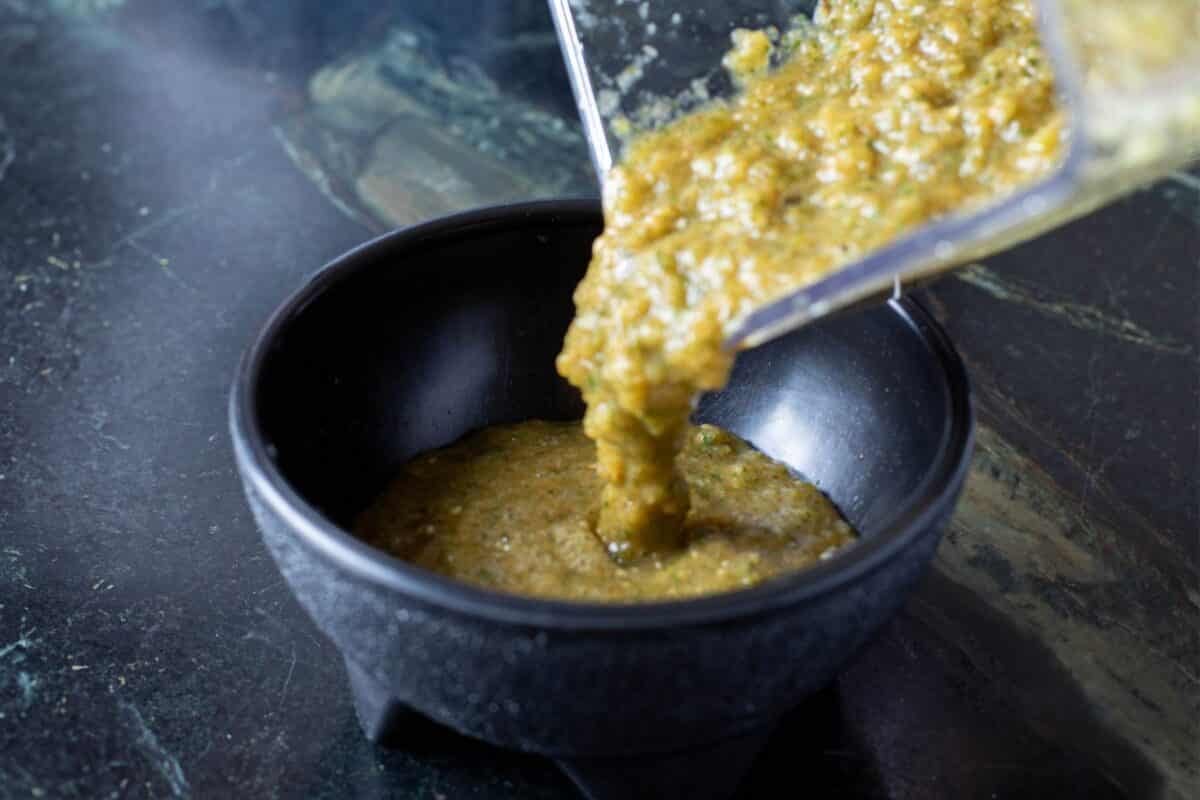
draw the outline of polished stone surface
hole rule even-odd
[[[219,796],[575,797],[573,788],[548,761],[495,750],[422,725],[391,751],[370,747],[357,729],[340,661],[287,592],[256,534],[236,481],[225,426],[225,398],[237,357],[272,308],[325,261],[381,229],[483,202],[591,191],[587,163],[541,2],[515,2],[503,12],[461,0],[403,3],[155,3],[148,0],[0,0],[0,522],[0,797]],[[841,785],[843,797],[1190,797],[1200,793],[1200,591],[1197,587],[1200,455],[1200,177],[1182,173],[1071,226],[943,281],[923,296],[953,333],[976,379],[981,430],[972,479],[936,566],[906,610],[833,686],[787,720],[755,769],[744,796],[760,797],[794,768]]]

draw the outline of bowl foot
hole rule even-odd
[[[350,660],[345,660],[355,711],[365,736],[373,743],[385,745],[395,732],[403,727],[403,720],[407,717],[417,715],[410,708],[391,697],[386,689]]]
[[[555,761],[589,800],[726,800],[734,795],[742,780],[770,737],[773,727],[765,727],[747,734],[683,752],[612,758],[559,758]],[[365,736],[375,744],[386,746],[393,744],[401,732],[415,726],[431,725],[422,715],[390,696],[388,691],[351,660],[345,659],[355,710]]]
[[[742,736],[684,752],[621,758],[596,758],[558,759],[557,763],[590,800],[700,800],[726,800],[734,795],[742,780],[769,739],[773,728],[768,727]]]

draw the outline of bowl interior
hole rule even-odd
[[[253,414],[281,474],[301,497],[343,528],[377,494],[401,463],[420,451],[444,445],[479,426],[534,418],[573,419],[583,411],[578,395],[555,373],[554,360],[573,312],[572,291],[584,271],[602,220],[591,203],[559,206],[466,215],[385,237],[339,260],[293,298],[267,328],[268,346],[258,374]],[[896,303],[833,318],[741,354],[728,388],[702,398],[694,418],[727,427],[823,488],[865,538],[875,536],[928,500],[930,484],[945,480],[946,451],[965,422],[965,380],[952,369],[958,363],[917,309]]]

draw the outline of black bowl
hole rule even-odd
[[[571,296],[603,222],[593,201],[557,201],[479,210],[402,230],[366,244],[331,263],[274,314],[241,363],[231,401],[231,423],[238,468],[265,541],[298,599],[343,654],[364,729],[371,739],[384,740],[410,709],[472,737],[557,758],[592,797],[718,797],[729,793],[774,721],[823,684],[895,612],[930,559],[962,486],[971,446],[973,421],[966,374],[946,335],[916,304],[904,300],[830,319],[741,354],[728,389],[703,397],[695,418],[725,426],[802,473],[829,494],[860,533],[862,541],[814,568],[743,591],[692,600],[634,605],[600,605],[523,598],[473,588],[399,561],[352,538],[347,525],[409,457],[485,425],[534,418],[571,419],[582,413],[578,396],[555,373],[554,360],[573,311]]]

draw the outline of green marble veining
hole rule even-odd
[[[191,796],[191,788],[178,759],[163,747],[157,736],[147,723],[136,705],[121,701],[118,705],[122,716],[131,731],[136,749],[147,761],[152,768],[164,781],[171,797],[182,798]]]
[[[424,32],[395,27],[380,46],[347,57],[318,71],[309,82],[310,109],[283,122],[276,130],[293,160],[342,210],[379,228],[410,223],[470,207],[540,197],[588,194],[595,191],[582,136],[562,118],[524,100],[506,95],[479,70],[443,63],[429,51]],[[506,51],[545,47],[543,36],[503,42]]]
[[[959,280],[984,291],[996,299],[1020,304],[1045,314],[1058,317],[1066,323],[1103,336],[1110,337],[1151,350],[1180,355],[1189,355],[1197,352],[1195,343],[1155,334],[1133,320],[1118,316],[1096,306],[1073,301],[1069,298],[1051,296],[1037,287],[1013,278],[1008,278],[983,264],[970,264],[955,275]]]
[[[1200,674],[1194,661],[1194,636],[1200,617],[1200,595],[1193,587],[1170,615],[1162,616],[1145,601],[1143,580],[1168,580],[1127,556],[1114,558],[1109,544],[1145,531],[1113,530],[1061,487],[1043,470],[987,426],[979,426],[976,453],[963,497],[934,565],[946,577],[969,588],[993,608],[1039,638],[1092,699],[1104,722],[1120,732],[1164,773],[1180,798],[1200,786],[1200,764],[1196,759],[1197,721],[1200,717]]]

